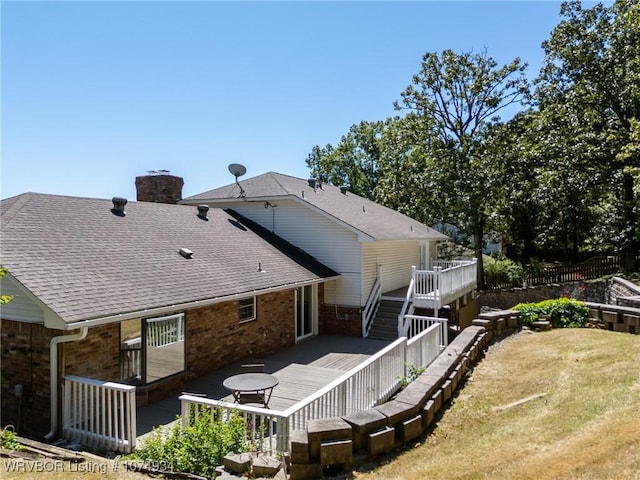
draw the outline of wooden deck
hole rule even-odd
[[[285,350],[264,359],[248,358],[194,380],[189,390],[190,393],[203,394],[210,398],[231,400],[230,394],[222,385],[224,379],[232,375],[240,372],[242,363],[264,362],[266,372],[274,374],[279,379],[279,383],[274,389],[268,406],[275,410],[284,410],[314,393],[389,344],[389,341],[331,335],[322,335],[313,337]],[[180,402],[176,396],[148,406],[137,408],[137,435],[141,437],[148,433],[156,426],[172,423],[180,413]]]

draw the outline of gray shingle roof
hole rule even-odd
[[[249,295],[294,284],[310,283],[338,275],[300,251],[224,210],[210,209],[207,222],[198,218],[196,207],[132,201],[126,205],[126,216],[122,217],[112,214],[112,200],[91,199],[28,193],[0,201],[2,238],[0,263],[21,283],[68,323],[241,294]],[[179,248],[189,248],[194,258],[186,259],[179,254]],[[265,271],[258,272],[259,262]]]
[[[292,197],[303,203],[316,208],[340,222],[376,240],[405,239],[425,239],[444,240],[448,239],[445,235],[401,213],[349,192],[343,194],[339,187],[325,184],[320,188],[311,188],[306,180],[277,173],[271,172],[244,180],[239,180],[247,199],[265,199],[283,197]],[[190,204],[205,203],[215,204],[217,201],[242,200],[238,198],[241,189],[234,183],[186,198],[181,202]]]

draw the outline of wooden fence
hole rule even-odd
[[[621,256],[617,255],[593,257],[583,262],[577,264],[527,265],[524,268],[522,279],[509,279],[506,274],[493,276],[485,275],[485,290],[553,284],[598,278],[607,275],[614,274],[622,270]]]

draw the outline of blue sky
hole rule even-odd
[[[383,119],[394,114],[393,105],[419,68],[423,53],[451,49],[457,52],[485,50],[502,65],[519,56],[529,64],[528,77],[535,78],[543,59],[541,44],[559,21],[559,2],[546,1],[398,2],[19,2],[3,1],[0,10],[2,33],[1,96],[2,199],[28,191],[103,198],[122,196],[135,201],[135,177],[163,168],[185,179],[183,197],[233,182],[227,167],[231,162],[245,164],[248,177],[271,171],[307,178],[306,158],[314,145],[335,144],[353,123]]]

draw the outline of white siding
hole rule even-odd
[[[244,216],[258,223],[313,256],[319,261],[342,275],[337,281],[328,283],[325,290],[325,303],[349,306],[361,306],[361,259],[360,245],[355,233],[343,227],[324,216],[291,200],[279,200],[276,207],[264,207],[264,202],[235,203],[229,206]]]
[[[1,314],[3,319],[11,320],[34,323],[44,323],[44,310],[32,299],[30,294],[23,288],[18,285],[12,280],[5,277],[0,282],[0,291],[5,295],[10,295],[14,296],[11,302],[2,306],[2,310]]]
[[[376,278],[376,265],[380,263],[380,277],[383,293],[391,291],[409,285],[411,278],[411,266],[420,266],[420,241],[378,241],[371,243],[363,244],[363,299],[366,300]]]

